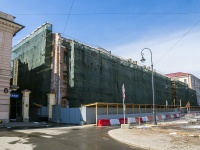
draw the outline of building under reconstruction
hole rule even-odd
[[[63,107],[79,107],[82,105],[96,102],[117,103],[122,103],[122,85],[125,84],[126,94],[125,102],[132,104],[152,104],[152,97],[151,68],[138,65],[136,61],[127,60],[114,55],[111,52],[101,48],[95,48],[73,40],[62,37],[60,34],[52,32],[52,24],[48,23],[45,23],[22,40],[13,48],[13,60],[18,61],[18,82],[19,88],[17,92],[27,89],[31,91],[30,96],[30,120],[36,119],[38,107],[47,105],[47,93],[55,93],[57,104]],[[180,81],[172,82],[170,78],[160,74],[155,71],[154,74],[155,100],[155,104],[160,105],[165,105],[167,100],[169,105],[176,103],[181,99],[182,105],[186,105],[189,100],[190,104],[196,106],[197,102],[195,95],[195,91],[191,89],[186,85],[181,83]]]
[[[166,74],[167,77],[169,77],[174,81],[180,81],[188,85],[188,87],[196,91],[197,101],[197,103],[200,107],[200,79],[191,74],[187,73],[179,72],[175,73]]]

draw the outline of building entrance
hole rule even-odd
[[[22,122],[23,121],[22,112],[22,98],[16,93],[11,93],[10,102],[10,121]]]

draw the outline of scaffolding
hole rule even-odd
[[[45,106],[47,106],[47,95],[50,91],[51,81],[51,66],[52,60],[51,56],[52,48],[52,25],[48,23],[45,23],[45,24],[41,26],[34,31],[29,35],[23,39],[14,47],[13,48],[12,56],[12,60],[18,60],[18,87],[19,85],[18,93],[20,93],[25,89],[27,89],[31,91],[30,96],[30,117],[36,117],[37,109],[37,107],[35,107],[34,103],[39,104]]]
[[[122,103],[122,85],[125,84],[126,94],[126,103],[135,104],[152,104],[152,72],[150,67],[142,66],[138,65],[136,61],[124,59],[114,55],[111,52],[101,48],[96,48],[68,39],[61,37],[61,46],[65,51],[64,57],[67,68],[66,71],[66,77],[64,82],[67,84],[67,96],[65,97],[69,102],[69,107],[78,107],[85,104],[97,102],[118,103]],[[20,91],[27,89],[31,90],[30,98],[30,102],[40,104],[47,106],[47,98],[46,94],[54,91],[57,97],[56,89],[52,89],[51,83],[52,84],[53,77],[52,68],[56,66],[59,62],[53,59],[56,54],[54,47],[56,47],[55,38],[52,34],[52,24],[46,23],[26,37],[13,48],[13,60],[19,60],[18,80]],[[171,104],[175,99],[177,100],[181,99],[183,104],[190,100],[191,105],[196,106],[194,92],[188,88],[182,89],[183,85],[178,82],[174,85],[169,78],[155,71],[154,72],[155,104],[158,105],[165,105],[167,100]],[[58,88],[55,85],[53,88]],[[185,84],[184,87],[188,87]]]
[[[73,48],[71,47],[68,48],[69,72],[69,79],[72,73],[74,77],[73,80],[75,86],[68,86],[68,97],[72,106],[79,106],[82,104],[86,104],[96,102],[121,103],[122,99],[122,95],[121,88],[124,83],[126,90],[126,102],[136,104],[148,104],[152,102],[152,84],[151,77],[152,75],[151,68],[143,66],[139,66],[136,62],[130,60],[126,60],[116,56],[112,55],[111,52],[105,50],[93,48],[75,41],[66,40],[66,41],[62,43],[68,43],[65,45],[70,45],[69,43],[73,43]],[[167,77],[160,74],[154,71],[155,104],[161,105],[165,105],[167,99],[170,103],[172,101],[171,80]],[[73,72],[71,72],[72,68],[73,66]],[[70,54],[73,53],[73,55]]]
[[[196,91],[192,89],[189,88],[188,85],[182,82],[178,81],[172,80],[172,94],[173,104],[175,105],[181,103],[182,103],[183,107],[184,106],[187,104],[188,100],[192,106],[197,106],[197,102]]]

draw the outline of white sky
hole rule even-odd
[[[136,41],[131,42],[118,45],[115,46],[110,48],[114,54],[129,59],[127,58],[132,58],[132,60],[137,61],[140,63],[141,55],[141,51],[143,48],[147,48],[151,49],[152,53],[154,69],[155,69],[164,74],[172,73],[177,72],[181,72],[190,73],[194,75],[199,78],[200,78],[200,40],[199,42],[200,34],[200,30],[197,30],[189,33],[181,40],[179,40],[183,37],[183,33],[187,32],[187,30],[176,33],[170,33],[163,35],[158,35],[160,34],[154,35],[152,33],[152,39],[146,38],[144,37]],[[144,56],[146,60],[145,65],[150,66],[151,64],[150,60],[151,58],[150,52],[147,50],[144,51]]]

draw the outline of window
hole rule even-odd
[[[196,87],[195,86],[195,80],[193,79],[191,79],[192,86]]]
[[[64,52],[64,63],[67,63],[67,52]]]
[[[188,84],[187,83],[187,79],[184,79],[184,83]]]
[[[63,75],[63,84],[67,84],[67,75]]]

